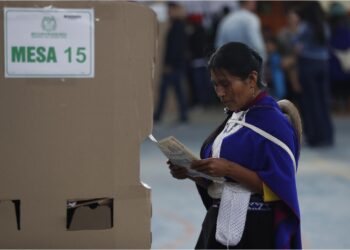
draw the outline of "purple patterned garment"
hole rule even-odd
[[[281,249],[287,249],[292,248],[301,249],[300,216],[295,177],[295,172],[292,160],[285,150],[279,146],[246,127],[242,127],[235,133],[225,138],[222,143],[220,157],[235,162],[256,172],[262,180],[281,200],[277,205],[275,211],[275,234],[276,236],[275,247]],[[264,96],[251,106],[245,117],[245,121],[269,133],[282,141],[290,148],[294,155],[297,162],[299,158],[299,147],[296,134],[294,129],[282,113],[275,100],[269,96]],[[203,158],[211,157],[211,143],[203,152]]]

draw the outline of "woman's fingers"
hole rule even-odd
[[[211,176],[225,176],[226,170],[227,168],[226,163],[223,159],[217,158],[207,158],[209,159],[196,160],[192,161],[191,165],[191,169],[204,173]],[[168,160],[169,168],[173,176],[178,179],[187,178],[188,172],[189,171],[185,168],[180,166],[174,165],[169,161]]]
[[[187,174],[187,172],[188,172],[186,168],[178,168],[176,169],[172,169],[171,172],[174,173],[179,174],[183,174],[183,173]]]
[[[167,163],[170,169],[175,169],[180,167],[176,165],[175,165],[169,160],[165,163]]]
[[[226,171],[227,167],[227,163],[226,160],[219,158],[207,158],[209,159],[199,160],[193,161],[191,168],[197,171],[202,172],[208,175],[218,177],[225,176]]]
[[[188,177],[188,172],[186,168],[182,167],[176,167],[178,168],[174,168],[172,169],[171,167],[171,171],[170,171],[173,177],[179,179],[184,179]]]
[[[173,164],[169,165],[169,169],[174,170],[181,169],[185,168],[180,166],[175,165],[171,165]]]

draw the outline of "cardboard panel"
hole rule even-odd
[[[139,175],[140,142],[151,132],[153,104],[152,88],[157,26],[155,15],[149,8],[133,3],[114,1],[2,1],[0,7],[40,7],[51,6],[55,8],[93,8],[95,12],[95,79],[4,79],[4,50],[0,49],[0,81],[0,200],[16,197],[21,200],[21,231],[12,231],[0,226],[0,248],[150,248],[150,220],[151,214],[150,191],[140,184]],[[72,231],[66,230],[66,200],[79,199],[91,199],[97,197],[109,197],[114,200],[113,217],[113,227],[109,229]],[[4,48],[4,35],[3,12],[1,8],[0,15],[0,48]]]

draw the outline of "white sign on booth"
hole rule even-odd
[[[79,9],[25,8],[4,8],[4,40],[5,77],[12,78],[94,78],[94,13],[93,9]]]

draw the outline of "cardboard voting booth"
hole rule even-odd
[[[151,212],[150,189],[140,183],[140,144],[151,131],[153,103],[152,90],[157,27],[155,14],[147,7],[134,3],[114,1],[2,1],[0,5],[0,56],[0,240],[0,248],[151,248]]]

